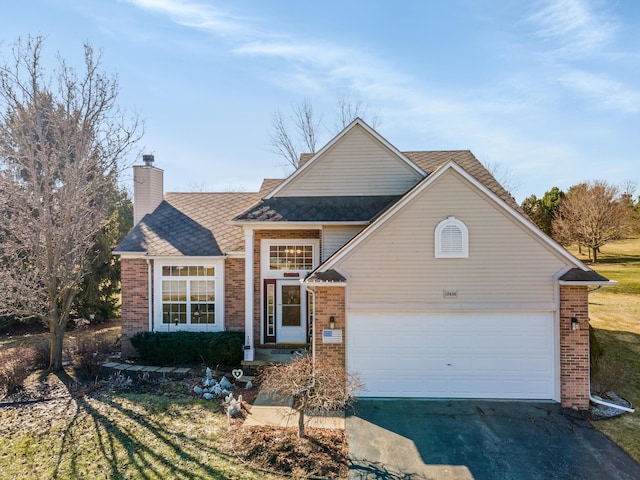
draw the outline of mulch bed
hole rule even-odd
[[[230,433],[230,443],[235,454],[252,467],[290,475],[299,478],[346,478],[348,473],[348,448],[345,430],[336,430],[313,428],[305,428],[306,437],[301,439],[297,437],[297,428],[260,427],[234,428]]]

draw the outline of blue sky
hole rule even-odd
[[[275,109],[288,113],[290,106],[307,100],[323,118],[323,145],[334,131],[337,98],[347,95],[360,97],[379,118],[378,131],[400,150],[470,149],[482,162],[496,165],[500,173],[509,172],[513,194],[519,202],[531,193],[540,196],[554,185],[564,189],[581,181],[599,179],[617,183],[632,181],[640,184],[640,2],[586,0],[500,1],[466,0],[436,1],[260,1],[229,2],[202,0],[28,0],[4,3],[0,20],[0,52],[6,58],[11,43],[19,36],[40,35],[47,37],[45,53],[53,60],[57,51],[72,64],[81,60],[83,41],[103,51],[103,69],[119,74],[121,105],[138,111],[147,124],[142,145],[156,156],[156,165],[164,169],[166,191],[256,190],[264,177],[282,177],[286,172],[282,160],[270,151],[268,134]]]

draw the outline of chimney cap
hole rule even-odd
[[[142,158],[143,158],[143,162],[145,163],[145,166],[153,166],[154,160],[154,155],[152,154],[144,154]]]

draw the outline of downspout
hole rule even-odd
[[[634,413],[635,409],[607,402],[601,399],[597,399],[591,395],[591,364],[589,360],[589,400],[594,403],[600,405],[612,408],[617,409],[630,413]],[[602,285],[597,288],[588,292],[588,294],[594,293],[601,290],[603,287]]]
[[[152,296],[153,292],[152,279],[152,265],[150,259],[146,257],[146,261],[148,269],[148,313],[149,331],[152,332],[154,331],[153,318],[153,300]]]

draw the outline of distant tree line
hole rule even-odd
[[[576,184],[565,193],[555,186],[545,193],[541,199],[532,194],[522,202],[521,207],[533,222],[543,231],[564,246],[575,244],[581,250],[586,247],[590,258],[597,262],[600,247],[610,242],[640,233],[640,197],[634,201],[634,193],[635,185],[629,182],[621,186],[611,184],[605,181],[598,180]]]

